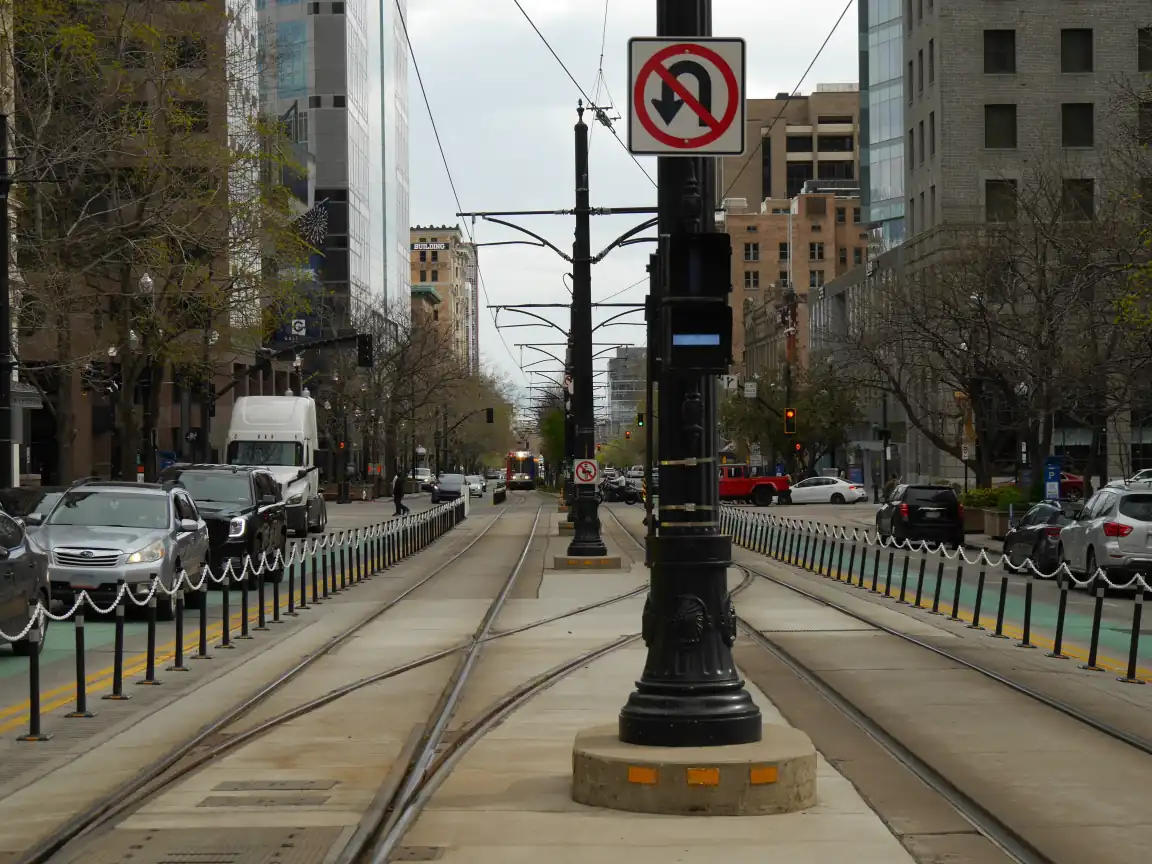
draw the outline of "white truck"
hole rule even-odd
[[[319,442],[315,403],[311,398],[291,396],[248,396],[235,399],[227,440],[227,463],[232,465],[259,466],[269,469],[280,483],[285,501],[288,528],[299,535],[324,531],[327,523],[326,504],[321,494],[316,461],[316,452]]]

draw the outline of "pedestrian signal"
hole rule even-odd
[[[357,345],[357,366],[361,368],[372,368],[374,359],[373,342],[373,336],[369,333],[358,334],[356,339]]]
[[[792,408],[786,408],[784,414],[784,431],[786,435],[791,435],[796,434],[796,411]]]
[[[799,441],[794,444],[794,448],[795,452],[800,453],[802,449],[802,445]]]
[[[630,430],[626,430],[625,432],[625,436],[626,440],[630,440],[631,436],[631,432]]]
[[[599,453],[602,449],[602,444],[599,443],[595,446],[597,446],[597,450]]]
[[[644,427],[645,423],[645,415],[642,411],[637,413],[636,425],[639,427]]]
[[[345,449],[345,442],[341,441],[340,441],[337,447],[341,450]]]

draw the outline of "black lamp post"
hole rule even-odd
[[[715,167],[711,158],[663,157],[658,160],[660,255],[659,329],[661,334],[658,408],[660,519],[656,536],[647,538],[652,577],[641,624],[648,652],[641,679],[619,715],[619,736],[623,742],[654,746],[715,746],[757,742],[762,736],[762,717],[739,675],[730,650],[736,638],[735,610],[727,590],[727,571],[731,561],[731,538],[719,532],[717,397],[715,377],[729,361],[731,341],[731,311],[726,299],[730,286],[730,239],[714,233]],[[657,0],[657,34],[672,37],[708,36],[711,32],[711,0]],[[676,332],[719,333],[726,350],[702,356],[677,348]]]

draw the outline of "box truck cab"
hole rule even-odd
[[[271,471],[279,482],[286,505],[288,528],[298,534],[324,531],[327,521],[326,506],[321,494],[316,462],[316,450],[319,442],[315,403],[311,398],[290,396],[248,396],[235,399],[227,440],[227,464],[264,467]]]

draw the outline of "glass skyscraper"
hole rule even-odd
[[[859,0],[860,152],[861,195],[865,221],[871,225],[869,258],[903,243],[904,238],[904,146],[903,127],[904,105],[903,46],[904,37],[902,0]]]

